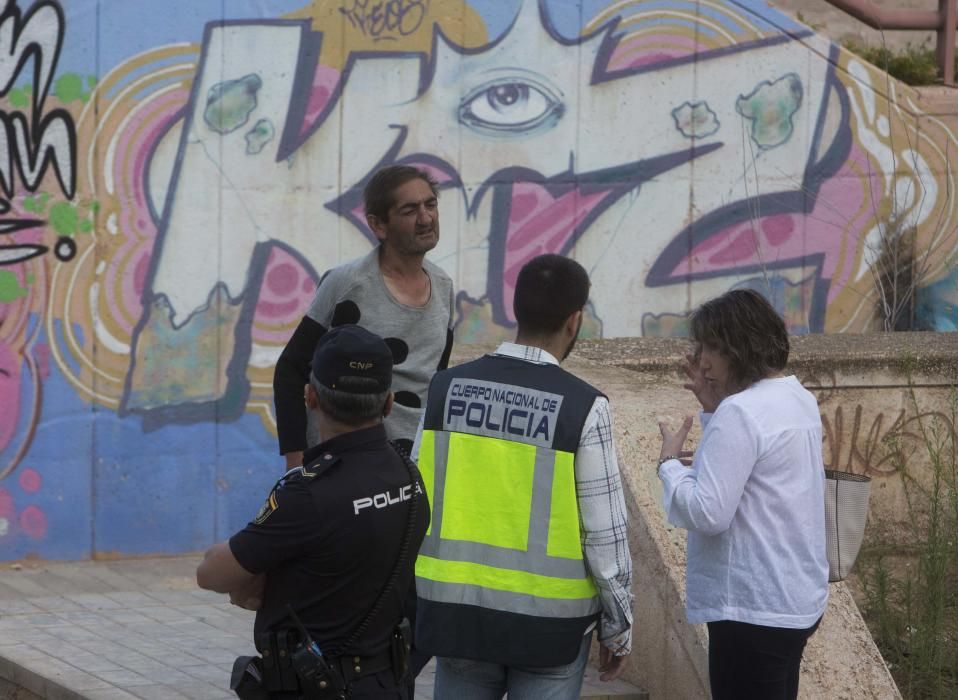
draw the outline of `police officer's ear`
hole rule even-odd
[[[318,396],[315,390],[311,384],[307,383],[305,386],[304,392],[305,402],[308,409],[315,410],[318,408]]]
[[[581,328],[584,316],[584,309],[581,309],[571,314],[565,322],[564,329],[570,339],[574,339],[577,338]]]
[[[393,406],[394,398],[394,394],[391,390],[387,396],[383,408],[383,418],[385,418],[391,413]]]

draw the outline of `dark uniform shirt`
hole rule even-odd
[[[369,656],[385,651],[392,630],[402,618],[404,597],[413,577],[415,559],[429,522],[429,507],[421,481],[416,523],[399,577],[381,609],[358,640],[348,649],[338,649],[370,611],[396,564],[411,505],[412,486],[406,465],[388,441],[382,425],[342,434],[305,452],[304,467],[291,470],[276,484],[256,519],[228,541],[237,561],[250,573],[267,573],[264,601],[255,618],[255,635],[292,626],[286,605],[291,605],[323,652]]]

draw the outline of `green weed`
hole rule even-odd
[[[862,613],[905,699],[942,699],[958,697],[958,463],[956,459],[956,427],[958,423],[958,390],[952,387],[946,410],[942,412],[920,411],[914,388],[909,388],[911,419],[902,422],[901,432],[882,442],[903,482],[907,505],[906,535],[913,545],[893,553],[888,546],[880,543],[864,551],[858,573],[864,597]],[[919,463],[927,464],[928,469],[918,467]]]
[[[850,41],[842,43],[846,48],[886,72],[891,76],[907,84],[917,86],[937,84],[941,82],[938,72],[938,65],[935,49],[930,47],[925,43],[920,45],[908,44],[904,48],[893,50],[886,47],[861,44],[857,42]],[[958,69],[958,60],[956,60],[956,69]]]

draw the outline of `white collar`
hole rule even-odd
[[[493,354],[496,355],[515,358],[540,364],[547,364],[560,365],[559,361],[549,352],[541,348],[534,346],[530,346],[509,342],[502,342]]]

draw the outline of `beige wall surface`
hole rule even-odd
[[[824,385],[815,385],[815,377],[803,377],[804,384],[818,395],[825,435],[823,457],[827,468],[864,475],[872,479],[866,542],[909,544],[911,530],[906,526],[909,520],[909,493],[914,513],[922,508],[920,501],[915,498],[917,486],[928,487],[932,480],[931,454],[949,440],[955,429],[954,386],[943,382],[928,382],[915,377],[910,385],[908,378],[888,369],[872,369],[855,376],[830,376]],[[902,466],[908,478],[903,478]]]
[[[851,41],[873,45],[886,45],[892,48],[900,48],[910,43],[919,45],[926,41],[930,46],[934,46],[935,36],[933,32],[908,31],[889,31],[883,32],[873,29],[846,13],[823,0],[771,0],[769,4],[804,23],[835,41]],[[883,9],[895,9],[938,10],[938,0],[871,0],[874,4]]]

